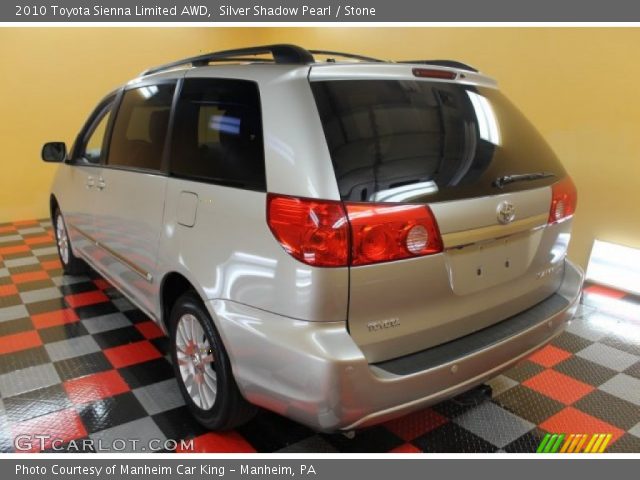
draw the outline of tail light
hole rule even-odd
[[[427,206],[423,205],[358,204],[345,204],[351,228],[351,265],[362,265],[401,259],[432,254],[442,251],[442,242],[435,219]]]
[[[574,184],[569,176],[568,176],[552,185],[552,197],[550,211],[548,220],[548,224],[554,224],[571,217],[575,212],[577,204],[577,192]]]
[[[268,223],[271,230],[284,249],[295,258],[309,265],[325,267],[333,267],[344,266],[348,264],[349,249],[349,228],[345,212],[341,202],[333,201],[321,201],[269,194],[267,212]]]
[[[289,254],[306,264],[322,267],[332,267],[369,264],[427,255],[442,251],[442,243],[437,224],[429,207],[421,205],[366,204],[306,199],[269,194],[267,212],[268,224],[275,237]]]

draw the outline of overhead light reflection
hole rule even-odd
[[[438,192],[438,188],[435,182],[431,181],[420,182],[379,191],[370,196],[369,201],[378,202],[404,202],[418,198],[425,195],[429,195]]]
[[[479,132],[481,139],[485,140],[495,145],[501,145],[500,133],[497,119],[493,108],[489,102],[485,97],[474,92],[466,90],[475,111],[476,117],[478,124]]]

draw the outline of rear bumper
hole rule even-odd
[[[208,307],[217,324],[228,351],[239,388],[248,401],[286,416],[320,431],[348,430],[376,424],[452,397],[492,378],[543,346],[560,333],[574,314],[579,300],[584,272],[567,260],[563,282],[552,306],[551,297],[533,308],[501,323],[508,327],[500,335],[494,331],[482,331],[466,337],[467,342],[446,348],[441,347],[438,356],[427,350],[399,363],[393,361],[371,366],[349,335],[344,322],[306,322],[283,317],[231,302],[216,300],[208,303]]]

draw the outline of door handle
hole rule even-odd
[[[104,179],[101,176],[98,180],[97,184],[97,188],[102,191],[106,187],[106,183]]]
[[[90,176],[87,177],[86,185],[87,189],[90,189],[95,186],[95,181],[94,177]]]

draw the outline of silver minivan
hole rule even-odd
[[[59,141],[44,145],[43,160],[61,163],[51,190],[50,207],[64,273],[79,274],[89,265],[106,278],[170,336],[173,365],[182,392],[194,416],[209,429],[228,429],[247,421],[260,406],[322,431],[349,430],[375,424],[454,396],[488,380],[534,352],[559,334],[576,310],[584,273],[566,258],[577,197],[573,183],[546,143],[521,113],[498,90],[495,81],[464,64],[445,60],[393,62],[337,52],[309,51],[293,45],[272,45],[196,56],[149,70],[102,99],[69,150]]]

